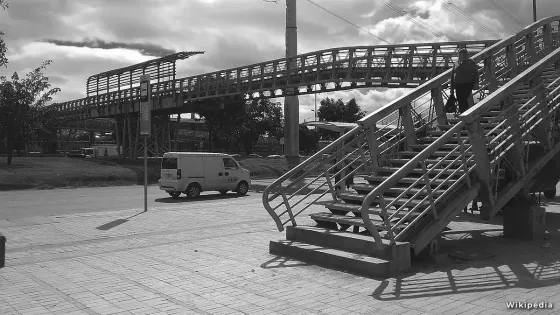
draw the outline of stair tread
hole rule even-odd
[[[364,201],[363,200],[366,196],[362,194],[349,192],[339,193],[339,198],[342,199],[346,198],[349,199],[360,200]],[[387,202],[390,202],[396,199],[396,197],[386,196],[384,196],[384,200]],[[408,200],[408,198],[403,196],[399,199]],[[419,200],[412,200],[415,201],[419,202]]]
[[[433,156],[444,157],[448,155],[450,156],[454,156],[461,155],[460,151],[449,152],[451,151],[435,151],[429,156]],[[421,152],[415,151],[402,151],[397,153],[400,155],[403,156],[415,156],[419,154]],[[471,152],[465,152],[465,156],[470,156],[474,154]]]
[[[364,176],[364,180],[365,179],[369,181],[384,181],[390,177],[388,176]],[[412,183],[416,182],[419,178],[408,177],[404,177],[399,180],[399,182],[408,183]],[[432,184],[437,183],[441,183],[444,181],[454,182],[457,180],[437,179],[435,180],[431,180]],[[420,181],[418,184],[422,184],[424,183]]]
[[[278,241],[272,241],[285,246],[296,247],[305,250],[322,253],[327,255],[336,256],[348,259],[357,260],[374,264],[389,264],[391,261],[380,258],[370,256],[362,254],[358,254],[337,249],[329,247],[320,246],[296,241],[280,240]]]
[[[400,194],[407,190],[412,194],[415,194],[420,191],[424,191],[425,193],[425,188],[420,188],[398,187],[393,187],[388,190],[388,192],[398,194]],[[356,184],[351,186],[356,190],[365,190],[374,191],[372,190],[376,187],[375,185],[365,184]],[[434,195],[435,194],[439,193],[443,193],[446,191],[444,190],[433,190]]]
[[[326,221],[339,223],[356,226],[365,227],[365,223],[363,222],[362,218],[358,217],[354,217],[343,215],[339,215],[327,212],[320,212],[318,213],[314,213],[309,215],[312,219],[320,221]],[[375,225],[377,229],[382,230],[386,229],[381,219],[371,219],[372,223]]]
[[[367,235],[360,234],[347,231],[340,231],[322,227],[307,225],[299,225],[295,226],[288,226],[287,229],[298,230],[302,230],[308,232],[325,234],[329,237],[339,237],[359,240],[368,243],[375,244],[375,240],[371,236]],[[382,238],[382,242],[384,246],[391,246],[389,240]],[[407,244],[407,242],[402,242],[396,241],[396,246]]]
[[[424,149],[428,147],[428,144],[417,144],[413,145],[408,146],[411,148],[420,149]],[[439,147],[441,148],[454,148],[458,147],[458,144],[445,144],[441,146]]]
[[[347,210],[354,212],[360,212],[361,204],[343,203],[339,202],[335,203],[327,204],[326,207],[330,209]],[[363,201],[365,195],[358,194],[354,193],[342,193],[338,195],[340,199],[345,200]],[[409,202],[409,206],[415,206],[419,204],[429,205],[431,201],[427,200],[421,203],[421,200],[414,199]],[[371,207],[370,205],[370,213],[375,214],[381,214],[381,208],[375,206]],[[402,205],[410,200],[406,197],[403,197],[396,201],[394,205]],[[390,197],[384,196],[385,203],[388,204],[394,201],[397,197]],[[419,198],[424,198],[424,196]],[[391,208],[387,210],[392,210]]]
[[[407,163],[411,160],[409,159],[405,159],[395,158],[393,159],[389,159],[386,161],[390,163],[401,164]],[[440,160],[436,159],[427,159],[426,162],[429,166],[429,164],[434,164],[440,162]],[[471,160],[467,162],[472,164],[476,163],[472,160]],[[441,164],[443,164],[446,162],[452,162],[448,160],[444,160],[444,163]]]
[[[433,175],[441,173],[448,174],[452,174],[458,168],[460,168],[460,164],[457,168],[450,167],[450,168],[444,171],[443,167],[436,169],[432,170],[429,174],[429,175]],[[390,172],[394,173],[401,169],[398,167],[381,167],[379,168],[374,169],[374,172]],[[411,173],[418,174],[424,174],[424,172],[422,168],[414,168],[411,172]]]

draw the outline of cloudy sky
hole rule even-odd
[[[0,69],[0,75],[10,76],[14,71],[25,73],[49,58],[54,61],[47,73],[53,85],[62,88],[55,101],[64,101],[85,97],[85,81],[90,75],[144,61],[177,51],[205,51],[205,55],[200,55],[178,62],[178,76],[199,74],[283,57],[285,53],[285,0],[266,2],[262,0],[8,0],[10,8],[0,12],[0,29],[8,46],[9,67]],[[312,0],[314,2],[391,43],[446,41],[416,27],[411,21],[385,6],[382,2],[390,2],[450,37],[458,39],[492,39],[492,32],[504,37],[517,31],[532,21],[532,0],[452,0],[453,8],[445,4],[450,0]],[[383,44],[380,40],[305,0],[298,0],[298,52],[303,53],[334,47]],[[364,110],[371,111],[400,95],[404,90],[360,90],[319,94],[318,101],[327,96],[346,100],[355,97]],[[559,0],[538,0],[538,18],[560,14]],[[313,118],[314,95],[300,97],[301,120]],[[468,18],[458,13],[456,8],[467,14]]]

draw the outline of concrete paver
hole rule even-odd
[[[39,220],[34,225],[24,224],[3,227],[2,231],[8,238],[6,267],[0,270],[0,314],[300,314],[515,314],[514,310],[506,310],[506,301],[530,301],[560,303],[560,272],[552,265],[558,261],[540,246],[541,242],[514,241],[495,236],[496,231],[471,237],[469,233],[445,234],[441,250],[474,249],[495,254],[493,258],[483,258],[470,262],[452,260],[437,266],[430,263],[417,263],[411,273],[389,279],[368,279],[268,254],[268,241],[285,238],[285,234],[278,232],[262,205],[259,194],[253,192],[249,197],[206,200],[198,202],[179,201],[160,204],[157,208],[144,213],[137,209],[58,215]],[[499,222],[482,225],[473,222],[467,214],[449,226],[455,231],[468,230],[486,231],[499,228]],[[552,233],[549,240],[553,252],[560,247],[559,235]],[[548,314],[551,310],[535,310],[534,314]],[[553,204],[548,211],[560,215]],[[301,217],[301,223],[311,223],[308,219]]]

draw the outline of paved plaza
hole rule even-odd
[[[142,213],[142,208],[29,217],[3,221],[0,230],[8,238],[6,267],[0,270],[0,314],[66,314],[70,315],[89,314],[362,314],[545,314],[560,313],[560,266],[556,261],[560,254],[560,201],[546,202],[549,230],[549,248],[542,248],[543,241],[529,242],[502,238],[498,218],[482,225],[474,215],[464,214],[453,223],[441,243],[441,251],[451,256],[435,264],[431,261],[416,262],[411,272],[397,278],[370,279],[273,256],[268,253],[269,240],[285,239],[285,234],[277,231],[271,219],[263,208],[260,193],[251,191],[249,196],[204,197],[197,201],[184,199],[174,200],[163,195],[151,202],[150,211]],[[506,302],[537,302],[554,303],[555,309],[507,309]],[[86,194],[83,189],[76,192],[76,198]],[[56,199],[57,189],[42,194],[51,194]],[[9,204],[15,207],[18,203],[13,200]],[[302,217],[302,223],[311,223]]]

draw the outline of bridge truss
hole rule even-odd
[[[287,95],[300,95],[323,92],[361,88],[414,88],[439,75],[451,67],[456,60],[457,51],[462,48],[468,49],[471,54],[475,54],[497,42],[493,40],[476,41],[349,47],[336,48],[308,53],[289,58],[283,58],[251,65],[182,78],[169,77],[169,67],[156,70],[158,80],[152,80],[152,115],[164,117],[169,115],[196,111],[200,107],[222,108],[230,101],[283,97]],[[137,66],[107,72],[88,78],[87,97],[63,103],[53,104],[59,112],[64,123],[101,118],[112,118],[116,120],[117,132],[125,143],[124,150],[131,158],[142,148],[137,139],[137,117],[139,110],[139,87],[133,83],[135,75],[141,75]],[[161,141],[174,127],[168,125],[166,117],[160,120],[165,126],[154,126],[154,141]],[[152,149],[158,145],[151,145],[152,155],[157,153]],[[146,69],[155,63],[145,64]],[[128,86],[121,86],[124,81]]]

